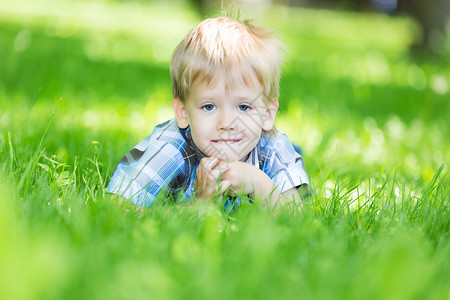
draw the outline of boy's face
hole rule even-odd
[[[232,86],[226,86],[225,72],[219,72],[211,83],[206,80],[200,79],[195,80],[184,103],[177,98],[173,99],[173,104],[179,128],[190,126],[192,138],[199,150],[208,157],[217,157],[223,160],[245,160],[250,152],[258,142],[263,130],[268,131],[272,129],[278,105],[277,99],[273,99],[268,106],[264,95],[262,86],[254,74],[248,76],[245,84],[243,80],[235,82]]]

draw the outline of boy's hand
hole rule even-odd
[[[215,157],[203,157],[200,162],[196,172],[197,178],[194,184],[194,189],[195,187],[197,197],[205,199],[212,199],[212,197],[218,195],[222,195],[230,186],[232,182],[221,180],[224,172],[228,170],[229,163],[221,161]]]
[[[213,157],[205,157],[200,162],[197,172],[197,178],[194,185],[196,194],[199,198],[211,200],[215,196],[221,197],[226,192],[230,194],[252,194],[253,198],[264,199],[268,201],[271,207],[275,207],[281,199],[279,191],[272,180],[261,170],[245,162],[237,161],[221,161],[217,158]]]
[[[258,169],[251,165],[247,163],[239,161],[227,161],[228,169],[223,173],[222,180],[228,183],[231,188],[230,193],[235,194],[249,194],[253,193],[254,189],[256,188],[255,184],[255,180],[258,174]]]
[[[222,178],[222,182],[227,184],[227,186],[231,187],[232,193],[245,194],[252,194],[257,197],[264,199],[269,196],[274,199],[279,197],[279,192],[274,183],[263,171],[245,162],[237,161],[227,162],[228,168],[223,174]],[[267,199],[271,201],[273,199]]]
[[[261,170],[247,163],[239,161],[231,161],[227,162],[228,168],[223,174],[222,178],[222,182],[227,184],[230,189],[227,193],[234,194],[252,194],[254,199],[265,200],[271,208],[279,208],[289,203],[293,204],[297,209],[301,209],[301,192],[306,193],[306,191],[299,190],[299,188],[295,187],[286,191],[282,195],[270,177]]]

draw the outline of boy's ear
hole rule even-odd
[[[188,119],[186,110],[185,105],[178,97],[174,97],[172,102],[172,106],[174,111],[177,123],[179,128],[184,129],[188,127],[189,125],[189,121]]]
[[[276,114],[279,106],[278,98],[274,98],[274,99],[271,104],[268,105],[266,109],[266,112],[264,117],[262,129],[265,131],[269,131],[273,129]]]

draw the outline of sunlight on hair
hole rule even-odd
[[[279,95],[278,89],[280,74],[280,69],[283,58],[282,53],[283,45],[272,32],[255,25],[250,21],[241,21],[226,17],[203,20],[198,26],[194,28],[178,46],[173,53],[171,65],[171,74],[173,90],[173,95],[184,101],[191,85],[201,75],[210,80],[219,69],[228,72],[238,66],[244,72],[255,72],[264,88],[264,93],[267,99],[273,99]]]

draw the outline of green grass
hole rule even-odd
[[[24,1],[0,2],[0,299],[98,298],[102,299],[171,298],[382,299],[446,299],[450,296],[449,183],[447,163],[450,159],[449,56],[436,58],[414,55],[408,53],[408,44],[417,34],[417,26],[409,19],[329,11],[276,8],[269,13],[254,15],[261,22],[277,29],[288,50],[281,85],[280,109],[277,124],[296,143],[301,145],[315,195],[304,202],[302,212],[282,211],[277,215],[256,203],[229,215],[213,205],[184,206],[161,204],[138,214],[130,204],[113,202],[104,190],[113,169],[123,154],[149,134],[155,125],[171,117],[171,91],[168,66],[171,52],[179,40],[200,20],[187,6],[155,4],[140,2]]]

